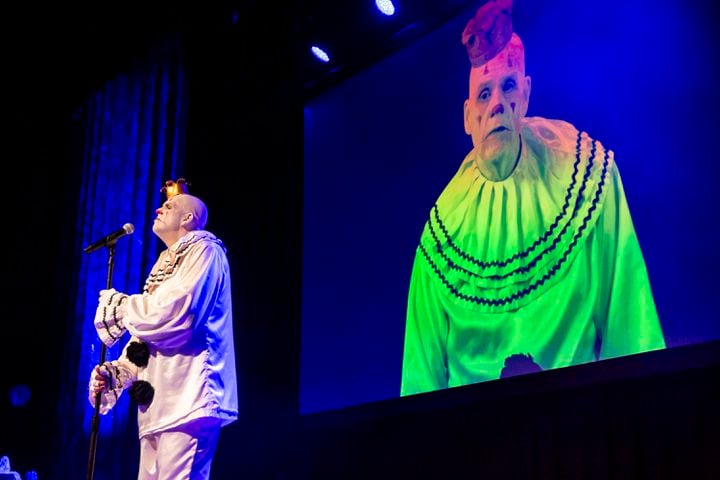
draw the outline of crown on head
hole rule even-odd
[[[188,188],[191,184],[184,178],[178,178],[177,181],[173,180],[167,180],[164,185],[160,190],[161,193],[165,193],[167,199],[169,199],[176,195],[183,194],[188,194],[189,192]]]
[[[469,20],[462,34],[462,42],[466,48],[472,67],[481,66],[496,56],[505,46],[509,41],[513,33],[512,18],[512,0],[489,0],[477,9],[474,17]]]

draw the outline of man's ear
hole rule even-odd
[[[191,224],[194,218],[194,215],[190,212],[189,212],[185,214],[182,219],[182,225],[185,226]]]
[[[524,79],[525,83],[524,94],[524,99],[523,104],[520,111],[521,117],[525,117],[527,113],[529,104],[529,100],[531,91],[531,76],[525,76]]]
[[[471,135],[470,122],[469,118],[470,112],[469,103],[470,99],[466,99],[464,103],[464,128],[465,132],[467,135]]]

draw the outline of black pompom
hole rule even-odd
[[[128,392],[132,399],[140,406],[148,406],[152,403],[154,396],[154,389],[152,385],[148,382],[143,380],[138,380],[133,383]]]
[[[148,363],[149,357],[149,348],[146,343],[134,341],[128,345],[127,349],[126,354],[128,358],[131,362],[139,367],[146,367]]]
[[[519,353],[508,356],[505,360],[504,367],[499,378],[504,378],[513,376],[539,372],[544,370],[534,361],[532,355]]]

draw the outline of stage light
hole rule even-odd
[[[395,8],[391,0],[375,0],[375,3],[379,11],[385,15],[390,16],[395,13]]]
[[[329,62],[330,58],[328,54],[323,50],[319,47],[315,46],[312,46],[311,49],[312,52],[316,58],[325,63]]]

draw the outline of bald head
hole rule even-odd
[[[207,208],[203,201],[197,197],[189,194],[179,194],[174,197],[182,209],[187,213],[193,214],[192,216],[188,221],[186,228],[188,230],[193,230],[204,229],[207,223],[208,217],[208,213]]]
[[[157,216],[153,224],[153,232],[169,247],[186,234],[191,231],[204,229],[207,223],[208,217],[208,211],[204,202],[197,197],[189,194],[178,194],[170,198],[159,208],[156,211]]]

